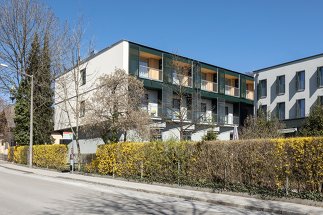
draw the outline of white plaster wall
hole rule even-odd
[[[94,89],[98,86],[99,78],[104,75],[111,74],[117,69],[123,69],[128,73],[129,43],[126,41],[122,41],[103,52],[98,54],[94,57],[80,66],[80,69],[86,68],[86,84],[79,87],[79,93],[80,97],[79,101],[85,100],[89,100]],[[69,127],[67,115],[65,106],[63,100],[68,96],[69,103],[72,104],[71,107],[75,107],[75,98],[76,93],[75,88],[75,79],[73,74],[79,73],[79,70],[71,70],[65,74],[55,80],[55,107],[54,126],[55,130],[65,129]],[[72,111],[69,107],[68,112],[71,117],[72,124],[75,124],[75,120],[76,116],[72,114],[73,110]],[[65,92],[63,86],[67,86]]]
[[[258,81],[265,79],[267,79],[267,97],[259,99],[256,105],[258,109],[260,105],[267,105],[267,110],[273,111],[279,102],[285,102],[285,119],[292,119],[296,117],[296,100],[301,99],[305,99],[305,115],[309,114],[311,106],[316,102],[318,96],[323,96],[323,88],[317,88],[317,80],[316,75],[317,67],[323,66],[323,57],[319,57],[314,59],[309,59],[305,61],[299,62],[294,63],[276,68],[271,69],[259,72],[258,75]],[[296,73],[305,70],[305,90],[300,92],[296,92]],[[276,77],[281,75],[285,75],[285,94],[281,95],[276,95],[276,87],[275,85]]]

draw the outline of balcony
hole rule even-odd
[[[205,112],[200,112],[196,113],[198,114],[198,119],[200,123],[212,124],[216,124],[217,122],[217,114],[209,113],[211,114],[209,114]]]
[[[147,111],[151,118],[161,118],[162,116],[162,109],[161,105],[151,104],[147,104],[149,105],[142,105],[142,110]]]
[[[161,81],[163,81],[163,71],[159,69],[154,68],[142,65],[140,65],[139,68],[139,77],[142,78],[154,80]]]
[[[229,85],[225,85],[225,94],[228,95],[238,97],[240,97],[240,89]]]
[[[220,123],[227,125],[238,125],[240,124],[240,120],[239,116],[225,115],[223,116],[219,116],[219,119]]]
[[[252,100],[254,100],[254,91],[250,90],[246,90],[246,98]]]
[[[205,80],[202,80],[201,83],[201,89],[206,91],[217,92],[218,92],[218,85],[217,83]]]
[[[172,120],[176,121],[181,120],[188,121],[192,120],[192,111],[186,110],[185,112],[184,110],[180,112],[180,110],[172,110],[170,111],[169,112],[169,113],[171,117]]]
[[[173,73],[173,84],[179,85],[181,86],[192,87],[193,85],[193,80],[191,76],[181,75],[182,74]]]

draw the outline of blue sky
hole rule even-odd
[[[272,0],[268,1],[256,0],[222,0],[178,1],[164,0],[160,1],[146,0],[120,0],[116,1],[104,0],[43,0],[45,4],[50,6],[62,21],[67,20],[75,23],[79,16],[83,16],[86,29],[86,40],[94,39],[95,50],[100,50],[122,39],[126,39],[156,48],[175,53],[240,72],[248,72],[265,67],[323,52],[323,0]]]

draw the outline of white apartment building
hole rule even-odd
[[[260,107],[265,111],[270,111],[272,116],[278,117],[281,120],[286,124],[285,132],[295,132],[304,122],[305,117],[307,117],[310,111],[311,107],[319,103],[322,104],[323,100],[323,54],[316,55],[288,62],[262,69],[254,71],[255,89],[257,89],[255,103],[255,108],[256,112]]]
[[[198,141],[210,131],[217,131],[219,139],[230,139],[235,125],[240,126],[246,117],[246,116],[253,113],[254,93],[254,84],[253,77],[206,63],[180,56],[180,63],[186,64],[189,68],[185,77],[178,77],[168,65],[172,58],[173,54],[163,51],[128,41],[122,40],[82,61],[80,73],[80,85],[79,90],[81,115],[86,114],[86,102],[91,96],[95,87],[99,77],[105,74],[111,74],[117,69],[121,69],[143,81],[146,92],[145,98],[142,107],[150,114],[153,121],[151,128],[158,131],[156,138],[166,140],[179,137],[179,131],[176,126],[176,123],[167,123],[161,116],[168,116],[172,122],[177,122],[176,114],[167,112],[166,104],[172,104],[173,108],[186,109],[187,111],[186,119],[188,124],[194,120],[199,120],[196,124],[199,128],[192,126],[188,126],[185,132],[185,138]],[[70,130],[67,113],[62,109],[63,101],[59,94],[63,90],[67,93],[70,104],[75,102],[75,97],[74,82],[71,81],[67,89],[59,89],[57,82],[72,78],[71,70],[60,76],[55,80],[55,116],[54,120],[55,124],[55,134]],[[178,83],[179,79],[183,80],[187,80],[187,88],[189,88],[191,93],[191,100],[188,100],[181,108],[178,102],[172,91],[164,84],[166,80],[174,84]],[[196,107],[195,111],[190,111],[192,106]],[[72,117],[72,125],[76,119]]]

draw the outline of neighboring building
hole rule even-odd
[[[235,125],[240,126],[248,114],[253,114],[254,84],[253,77],[216,66],[184,57],[180,57],[176,60],[180,61],[189,68],[184,78],[191,93],[191,100],[186,102],[183,107],[180,108],[173,91],[165,85],[165,80],[177,85],[179,77],[169,66],[170,62],[174,61],[173,54],[135,43],[123,40],[91,56],[83,61],[80,72],[81,81],[80,93],[81,97],[80,106],[80,117],[86,115],[86,102],[92,93],[99,76],[106,74],[110,74],[114,72],[116,68],[124,69],[128,73],[137,77],[142,80],[147,91],[142,106],[151,116],[154,122],[150,127],[156,131],[155,138],[165,140],[179,136],[179,132],[176,128],[176,116],[169,113],[166,108],[167,104],[172,104],[173,108],[183,109],[184,107],[187,111],[187,124],[193,121],[196,122],[193,126],[188,126],[185,132],[185,139],[200,140],[209,131],[217,131],[219,139],[230,139]],[[61,133],[69,130],[66,113],[61,109],[62,101],[58,97],[56,88],[55,95],[55,132]],[[69,75],[69,71],[56,79],[57,82]],[[165,116],[174,123],[169,123],[165,118]],[[70,94],[71,102],[73,97],[72,90]]]
[[[15,145],[14,138],[14,130],[15,126],[14,121],[14,106],[12,105],[5,108],[0,113],[0,114],[4,114],[6,123],[6,125],[2,127],[5,129],[2,131],[0,131],[0,154],[7,154],[9,146],[13,146]]]
[[[256,112],[260,107],[265,111],[270,111],[272,116],[278,117],[283,122],[287,125],[283,132],[288,133],[294,133],[297,129],[301,127],[309,113],[311,108],[318,103],[323,104],[323,54],[320,54],[284,63],[266,68],[254,71],[255,83],[257,89],[255,103],[255,108]]]

